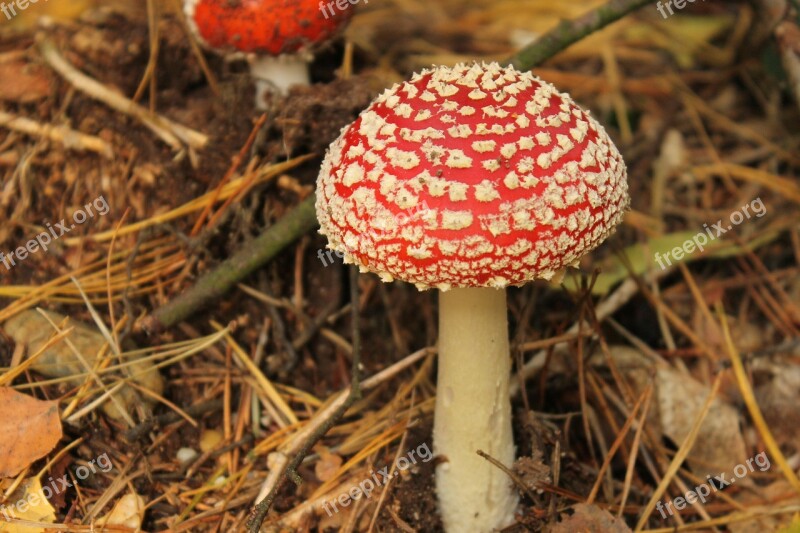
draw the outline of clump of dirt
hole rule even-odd
[[[323,155],[332,141],[337,138],[342,128],[354,120],[361,111],[367,107],[375,95],[375,80],[366,76],[355,77],[307,87],[299,86],[293,87],[285,98],[276,99],[267,113],[273,118],[268,129],[269,159],[281,156],[287,157],[301,153],[311,153]]]

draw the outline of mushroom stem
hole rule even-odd
[[[277,57],[267,56],[258,56],[251,60],[250,65],[251,76],[256,80],[256,109],[266,109],[265,94],[272,91],[283,95],[287,94],[289,87],[296,85],[303,85],[308,86],[310,82],[308,70],[308,62],[303,54],[296,54],[292,55],[282,55]]]
[[[482,288],[455,288],[440,294],[439,313],[438,379],[433,434],[435,453],[445,460],[436,470],[436,487],[445,531],[455,533],[486,533],[512,524],[518,499],[506,474],[476,453],[480,449],[509,468],[513,464],[515,451],[512,432],[509,387],[511,364],[508,340],[506,293],[504,289]]]

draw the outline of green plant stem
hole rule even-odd
[[[314,203],[316,199],[311,195],[253,240],[247,242],[239,251],[212,270],[201,276],[192,287],[182,294],[156,310],[145,320],[142,327],[146,331],[154,332],[173,326],[224,294],[241,280],[264,265],[294,241],[317,226]]]
[[[547,33],[506,60],[505,64],[513,66],[519,70],[530,70],[585,37],[620,19],[626,15],[645,5],[653,4],[654,0],[612,0],[606,4],[576,19],[568,21],[563,21],[555,28]]]

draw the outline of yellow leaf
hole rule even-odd
[[[114,506],[109,514],[98,519],[98,524],[105,525],[119,525],[124,526],[133,530],[138,530],[141,526],[145,511],[145,503],[143,498],[135,493],[130,493],[123,496]]]
[[[0,531],[7,533],[45,533],[45,526],[32,525],[32,523],[51,524],[55,522],[55,510],[48,501],[38,478],[31,478],[22,482],[15,492],[9,497],[4,505],[0,507]],[[6,480],[0,486],[11,484],[12,480]],[[14,519],[24,521],[24,523],[15,522]],[[52,493],[52,489],[47,487],[48,492]]]
[[[724,32],[729,31],[735,21],[731,15],[694,16],[684,12],[677,12],[666,21],[659,20],[658,31],[654,32],[651,24],[632,25],[626,34],[631,38],[665,49],[673,55],[680,66],[687,68],[694,66],[696,57],[702,52],[704,62],[715,64],[724,62],[728,58],[725,51],[712,45],[711,41]]]
[[[791,523],[786,526],[780,528],[778,533],[800,533],[800,514],[796,513],[793,517]]]
[[[40,17],[46,16],[58,20],[71,20],[77,18],[83,11],[95,4],[95,0],[68,0],[70,1],[50,2],[46,2],[42,1],[25,3],[27,7],[23,9],[19,8],[19,4],[15,4],[15,15],[11,17],[11,25],[19,29],[23,29],[32,28]]]

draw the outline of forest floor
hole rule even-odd
[[[492,0],[375,0],[361,3],[346,32],[317,55],[310,68],[313,83],[272,101],[265,114],[256,110],[247,64],[203,51],[205,68],[172,1],[151,12],[133,2],[93,5],[90,9],[25,26],[0,23],[0,253],[0,526],[0,531],[243,531],[258,495],[275,486],[276,463],[298,449],[309,428],[346,395],[354,353],[348,269],[313,228],[277,249],[269,262],[167,327],[148,328],[146,320],[311,197],[326,148],[378,93],[430,65],[506,58],[565,19],[573,19],[602,4],[596,1]],[[516,362],[513,401],[517,456],[515,484],[522,496],[516,524],[505,531],[800,531],[800,180],[800,73],[782,68],[790,54],[800,65],[800,15],[788,11],[777,42],[768,15],[745,2],[694,2],[664,18],[653,2],[559,53],[532,71],[571,96],[607,128],[627,163],[632,205],[619,230],[561,283],[536,282],[508,291],[512,348]],[[443,531],[436,504],[431,431],[435,393],[436,293],[362,274],[357,280],[363,396],[325,434],[297,469],[303,484],[281,483],[264,531]],[[385,467],[395,468],[412,450],[418,460],[369,495],[332,508],[330,504]],[[704,252],[685,244],[722,221]],[[140,112],[124,112],[107,104],[115,95],[138,101]],[[112,97],[87,90],[86,77],[99,83]]]

